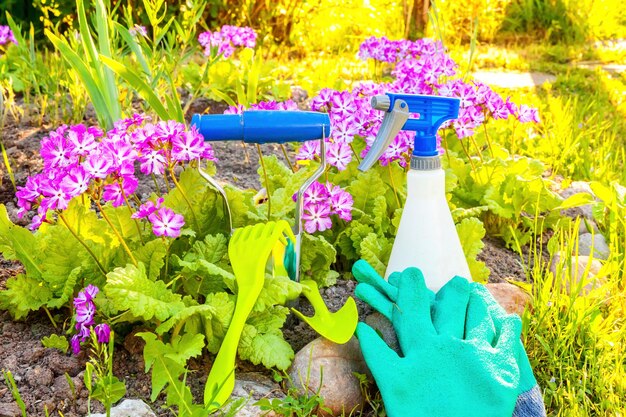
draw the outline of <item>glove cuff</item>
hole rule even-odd
[[[515,408],[512,417],[546,417],[546,411],[541,391],[538,385],[536,385],[531,389],[523,393],[518,396]]]

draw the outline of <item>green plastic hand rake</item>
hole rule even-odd
[[[230,396],[234,388],[235,378],[234,374],[236,354],[242,330],[249,315],[263,287],[266,263],[277,243],[286,244],[285,234],[291,239],[295,238],[287,221],[282,220],[277,222],[262,223],[235,230],[229,242],[228,252],[238,289],[236,305],[232,319],[212,367],[205,386],[204,399],[205,404],[213,410],[221,407]]]

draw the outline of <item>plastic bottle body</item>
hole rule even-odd
[[[448,281],[455,276],[460,276],[472,281],[468,266],[445,195],[445,173],[443,169],[427,170],[417,170],[411,169],[408,174],[407,183],[407,197],[385,275],[386,279],[393,272],[402,271],[408,267],[418,267],[423,273],[427,287],[436,292]]]

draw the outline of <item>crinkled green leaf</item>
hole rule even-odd
[[[171,343],[163,343],[155,334],[147,332],[142,332],[136,334],[146,342],[143,353],[145,365],[145,372],[152,370],[151,376],[152,386],[151,400],[155,401],[162,389],[169,384],[177,384],[181,375],[184,373],[187,360],[200,354],[204,344],[204,338],[201,334],[177,336],[172,339]]]
[[[41,341],[43,346],[46,348],[54,348],[59,350],[63,353],[67,352],[69,347],[69,343],[66,337],[61,335],[53,334],[52,335],[43,337]]]
[[[357,177],[351,183],[347,190],[352,195],[354,200],[353,207],[365,213],[371,213],[377,196],[383,196],[387,193],[387,188],[377,173],[373,170],[359,173]]]
[[[374,201],[374,205],[372,211],[372,216],[374,220],[374,226],[378,234],[382,235],[387,232],[390,223],[390,219],[387,212],[387,199],[383,196],[377,196]]]
[[[56,293],[64,288],[67,278],[74,269],[81,266],[90,256],[86,250],[64,225],[60,224],[53,225],[43,224],[36,235],[38,249],[40,252],[40,268],[43,280],[47,282],[52,290]]]
[[[234,275],[229,271],[202,258],[194,253],[190,252],[185,256],[185,260],[177,260],[178,266],[182,268],[179,273],[183,276],[183,284],[186,292],[196,297],[199,295],[206,295],[213,292],[223,291],[228,287],[227,282],[234,282]]]
[[[290,366],[294,356],[293,348],[283,339],[281,331],[277,330],[266,333],[258,332],[254,326],[246,324],[243,331],[238,349],[238,352],[241,359],[248,360],[256,365],[261,364],[268,368],[275,367],[279,369],[284,370]]]
[[[263,161],[269,184],[269,188],[268,192],[272,192],[280,188],[285,188],[287,181],[293,174],[287,165],[280,161],[276,155],[270,155],[266,156],[263,156]],[[259,164],[257,171],[261,184],[265,185],[265,180],[262,166]]]
[[[139,241],[140,234],[135,221],[130,217],[131,213],[127,206],[113,207],[107,204],[103,207],[103,211],[106,215],[111,223],[126,242],[135,241]]]
[[[282,327],[289,313],[289,309],[281,305],[276,305],[267,308],[261,311],[253,311],[249,316],[246,323],[255,327],[258,332],[262,333],[266,333],[271,331],[278,330]]]
[[[83,241],[90,241],[96,244],[101,245],[109,246],[113,245],[117,246],[119,243],[110,227],[103,219],[99,219],[97,214],[89,207],[90,199],[83,200],[79,197],[71,200],[66,210],[64,210],[63,215],[69,226]],[[59,223],[65,224],[63,221]]]
[[[292,300],[298,297],[301,292],[301,285],[293,281],[288,277],[278,275],[274,277],[270,274],[266,274],[263,286],[255,304],[253,308],[254,311],[261,311],[277,304],[285,304],[288,300]]]
[[[214,315],[209,319],[203,317],[205,332],[207,343],[207,349],[212,353],[217,353],[229,325],[231,321],[235,306],[235,297],[231,296],[224,292],[209,294],[206,299],[205,304],[213,307],[216,311]]]
[[[70,273],[67,277],[65,282],[61,288],[61,290],[55,290],[54,292],[58,297],[50,300],[47,304],[48,307],[53,308],[59,308],[65,305],[72,297],[74,293],[74,289],[82,272],[81,267],[75,267]]]
[[[170,291],[162,280],[154,282],[147,278],[144,264],[139,262],[137,267],[130,264],[123,268],[117,268],[107,274],[107,282],[104,288],[105,293],[115,307],[120,311],[127,310],[136,317],[140,317],[147,321],[154,318],[163,321],[173,316],[185,307],[180,295]]]
[[[455,226],[467,261],[469,266],[472,280],[478,282],[487,282],[490,272],[485,263],[476,259],[476,256],[481,252],[484,245],[482,239],[485,235],[486,231],[481,221],[476,218],[467,218]]]
[[[147,275],[150,280],[154,281],[159,277],[161,269],[165,263],[165,257],[167,253],[167,244],[161,239],[154,239],[141,246],[134,251],[134,255],[136,260],[143,263],[147,269]]]
[[[204,259],[208,262],[215,264],[224,258],[227,252],[227,238],[222,234],[218,234],[214,235],[207,235],[203,241],[196,241],[192,247],[192,253],[198,258]],[[187,257],[184,258],[188,261]]]
[[[201,305],[190,306],[186,307],[164,322],[160,325],[155,330],[157,334],[161,335],[171,330],[172,328],[180,323],[185,321],[196,314],[201,315],[207,319],[211,319],[216,313],[216,308],[210,305],[205,304]]]
[[[330,266],[336,261],[336,250],[322,235],[314,236],[304,233],[302,235],[302,248],[301,269],[302,279],[314,279],[320,287],[332,285],[336,282],[338,275],[336,271],[331,270]]]
[[[0,292],[0,296],[3,301],[0,301],[0,305],[7,305],[8,309],[17,320],[24,317],[31,311],[36,311],[47,303],[53,296],[52,292],[45,283],[22,274],[18,274],[17,276],[9,278],[6,282],[6,290]]]
[[[39,254],[36,240],[34,236],[29,230],[13,224],[9,219],[5,206],[0,203],[0,251],[3,255],[5,259],[14,260],[19,260],[24,266],[28,276],[35,278],[40,277],[42,273],[35,255]]]
[[[390,241],[387,238],[379,236],[374,233],[371,233],[361,241],[361,258],[368,262],[377,272],[379,275],[383,276],[391,253],[392,245]]]

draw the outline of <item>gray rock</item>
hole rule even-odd
[[[0,403],[0,417],[18,417],[22,416],[21,411],[15,402],[11,402],[13,403]]]
[[[237,417],[256,417],[267,416],[271,417],[275,415],[273,412],[264,411],[254,404],[262,398],[284,398],[285,396],[278,384],[268,377],[258,373],[251,372],[247,373],[236,374],[235,387],[228,403],[225,407],[225,411],[230,412],[233,406],[238,408],[234,415]]]
[[[604,284],[605,278],[599,275],[602,265],[601,261],[582,255],[576,256],[564,255],[561,251],[553,257],[550,267],[550,270],[554,275],[557,286],[559,281],[569,293],[572,287],[577,288],[582,279],[584,279],[580,294],[584,295],[588,293],[592,290]]]
[[[365,323],[369,325],[377,331],[382,337],[389,347],[393,349],[396,353],[401,354],[401,350],[398,341],[396,333],[391,322],[384,316],[378,312],[374,312],[365,318]]]
[[[610,249],[603,235],[598,233],[597,234],[587,233],[579,235],[579,240],[578,249],[579,255],[591,256],[593,246],[593,257],[597,259],[606,260],[610,253]]]
[[[301,393],[319,394],[324,400],[324,406],[331,410],[333,415],[349,415],[354,410],[359,410],[362,406],[365,399],[362,392],[359,380],[353,373],[365,374],[369,372],[361,353],[360,347],[357,339],[353,337],[349,342],[343,345],[339,345],[323,338],[316,339],[307,345],[296,354],[289,372],[290,382]]]
[[[558,193],[565,199],[573,195],[580,193],[586,193],[596,198],[588,182],[580,181],[573,181],[568,188]],[[593,220],[592,208],[592,204],[589,204],[578,207],[578,209],[585,219]]]
[[[487,283],[486,287],[495,299],[505,310],[509,314],[515,314],[522,316],[526,306],[531,305],[531,296],[518,286],[507,282],[503,282],[501,283]]]
[[[596,222],[593,220],[585,217],[580,221],[579,226],[579,232],[577,232],[581,235],[587,233],[599,233],[599,229]]]
[[[149,406],[142,401],[137,399],[126,399],[116,406],[111,408],[111,417],[156,417],[156,415]],[[86,417],[106,417],[106,414],[96,413],[98,414],[90,414]]]

